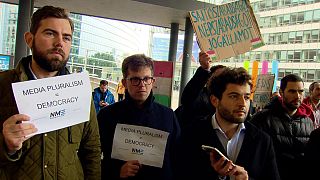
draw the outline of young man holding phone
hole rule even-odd
[[[210,96],[210,102],[217,109],[215,114],[193,124],[182,131],[181,153],[179,153],[180,167],[180,174],[181,178],[209,180],[210,179],[227,179],[246,180],[250,178],[257,180],[275,180],[280,179],[276,163],[272,142],[269,136],[245,120],[248,114],[250,103],[250,97],[252,85],[250,76],[245,69],[241,68],[230,69],[226,67],[220,75],[210,77],[208,88]],[[210,153],[205,152],[209,150]]]

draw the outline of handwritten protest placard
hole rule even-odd
[[[87,73],[83,72],[84,73],[79,73],[35,80],[15,83],[12,84],[13,91],[19,112],[22,114],[26,114],[31,117],[31,123],[33,123],[38,130],[35,134],[38,134],[48,132],[81,123],[89,120],[91,95],[91,87],[89,77]]]
[[[203,9],[188,12],[201,50],[207,52],[210,56],[212,60],[216,61],[238,55],[260,47],[264,45],[259,28],[256,21],[253,11],[248,0],[241,0],[221,5],[216,5]]]
[[[169,133],[164,131],[159,130],[147,127],[133,125],[121,124],[117,124],[115,131],[113,142],[112,151],[111,157],[117,159],[126,161],[131,160],[138,160],[142,164],[158,167],[162,167],[167,140]]]
[[[264,108],[265,106],[270,100],[271,95],[273,87],[274,79],[274,75],[270,74],[260,74],[262,75],[258,75],[256,83],[256,88],[253,99],[253,107],[260,109]]]

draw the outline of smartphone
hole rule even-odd
[[[211,152],[215,153],[214,155],[216,160],[218,161],[221,157],[224,157],[228,162],[228,158],[227,158],[222,154],[224,153],[222,153],[216,148],[210,146],[204,145],[202,145],[201,148],[205,151],[209,153]]]

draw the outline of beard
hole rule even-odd
[[[221,117],[227,121],[231,123],[240,124],[244,122],[247,116],[248,112],[247,111],[244,117],[235,117],[232,113],[231,111],[226,108],[220,103],[219,104],[217,110],[217,112],[220,116]]]
[[[293,111],[297,109],[301,104],[301,103],[300,99],[297,104],[297,105],[293,103],[293,100],[292,102],[288,102],[288,101],[284,96],[283,101],[283,102],[285,106],[288,110]]]
[[[32,56],[36,63],[43,69],[49,72],[59,71],[63,69],[66,65],[69,57],[66,57],[64,52],[62,49],[58,48],[53,48],[48,50],[44,53],[40,51],[39,50],[35,44],[35,41],[33,41]],[[50,58],[49,60],[48,54],[52,53],[53,52],[60,52],[58,53],[62,56],[63,60],[59,60],[59,58]]]

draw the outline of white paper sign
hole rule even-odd
[[[90,112],[91,90],[91,86],[88,74],[84,72],[82,73],[78,73],[67,75],[22,82],[14,83],[12,85],[13,91],[17,105],[20,114],[25,114],[31,117],[31,123],[33,123],[38,130],[35,134],[39,134],[63,128],[84,122],[89,120]]]
[[[142,164],[158,167],[162,167],[167,140],[169,133],[167,132],[151,128],[141,126],[122,124],[117,124],[115,131],[112,149],[111,158],[118,159],[126,161],[133,160],[138,160]]]

